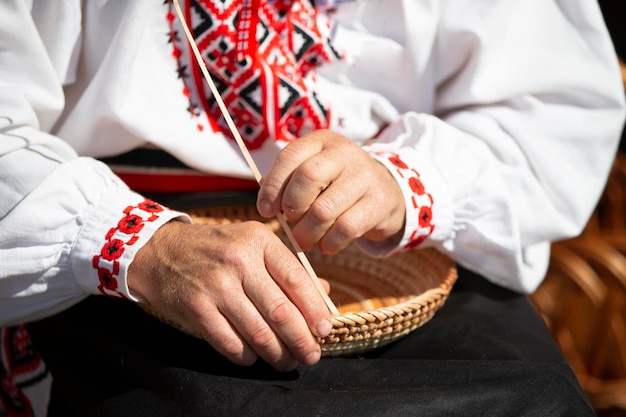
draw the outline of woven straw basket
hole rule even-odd
[[[319,340],[323,356],[335,356],[359,354],[384,345],[405,336],[430,320],[439,308],[444,304],[457,277],[455,265],[448,257],[433,249],[415,250],[381,259],[370,258],[361,252],[353,245],[333,256],[321,254],[318,250],[309,251],[306,255],[317,275],[329,281],[331,289],[330,297],[341,313],[330,318],[333,326],[329,336]],[[278,221],[268,221],[260,216],[251,205],[231,207],[221,207],[187,210],[197,224],[221,224],[252,220],[262,221],[289,245]]]

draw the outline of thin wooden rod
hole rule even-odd
[[[203,58],[191,33],[183,14],[178,0],[173,0],[177,13],[195,57],[225,120],[241,151],[258,184],[261,183],[262,177],[241,136],[207,68]],[[317,288],[331,314],[339,315],[339,311],[327,294],[311,265],[295,238],[284,217],[284,213],[280,212],[277,217],[281,226],[285,232],[297,255],[300,261]]]

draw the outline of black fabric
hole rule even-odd
[[[160,149],[146,148],[137,148],[123,154],[99,159],[109,165],[140,166],[155,168],[181,168],[190,169],[189,167],[172,155]]]
[[[571,370],[560,354],[549,333],[525,297],[495,286],[480,277],[461,269],[459,281],[446,304],[431,321],[402,340],[362,356],[347,358],[325,358],[312,368],[300,367],[290,373],[277,373],[262,362],[250,367],[238,367],[221,358],[207,343],[175,330],[146,314],[130,302],[95,296],[56,316],[28,325],[35,342],[55,377],[55,404],[65,404],[78,416],[360,416],[576,416],[595,415]]]
[[[615,47],[617,55],[626,60],[626,27],[624,24],[624,18],[626,15],[626,5],[623,0],[598,0],[605,22]]]
[[[626,2],[623,0],[599,0],[599,4],[608,30],[617,54],[622,60],[626,61],[626,26],[624,23],[626,16]],[[619,148],[621,152],[626,152],[626,127],[622,131]]]

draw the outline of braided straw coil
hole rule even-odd
[[[330,282],[330,296],[341,314],[331,317],[332,329],[328,336],[319,340],[323,356],[341,356],[359,354],[380,347],[405,336],[430,320],[447,299],[457,277],[455,265],[447,256],[433,249],[414,250],[385,258],[371,258],[360,251],[354,244],[335,255],[324,255],[316,249],[306,253],[307,257],[318,275]],[[289,245],[277,220],[269,221],[260,217],[252,205],[227,207],[215,207],[187,210],[196,224],[221,224],[253,220],[262,221]]]

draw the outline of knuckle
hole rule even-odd
[[[209,278],[205,278],[210,281],[210,287],[206,292],[211,298],[216,305],[221,306],[224,300],[228,300],[235,292],[236,285],[234,285],[237,278],[236,276],[226,271],[214,271]],[[239,261],[231,260],[230,263],[235,265]]]
[[[289,350],[297,357],[297,352],[306,353],[310,352],[317,348],[316,344],[312,337],[304,336],[297,339],[290,343]]]
[[[273,305],[268,314],[268,320],[273,324],[280,326],[284,325],[289,322],[292,316],[291,305],[285,300],[276,302],[274,306]]]
[[[225,332],[215,333],[216,334],[211,333],[204,335],[204,339],[218,351],[222,355],[235,363],[243,366],[247,366],[252,364],[256,361],[257,357],[242,340],[234,334],[229,334]]]
[[[271,177],[267,177],[263,179],[263,181],[259,193],[262,198],[274,199],[278,195],[281,193],[282,187],[282,182],[277,178]]]
[[[318,199],[309,207],[309,214],[314,221],[321,223],[326,223],[332,221],[335,216],[335,212],[336,208],[332,201],[328,199]]]
[[[295,264],[284,271],[285,273],[282,278],[281,287],[293,290],[297,290],[307,283],[309,279],[305,272],[300,264]]]
[[[296,165],[300,159],[300,152],[301,152],[299,148],[294,141],[285,147],[280,151],[277,159],[277,163],[281,163],[287,165]]]
[[[177,299],[175,302],[176,307],[181,311],[184,307],[186,315],[190,315],[189,319],[204,317],[206,314],[206,303],[204,298],[201,294],[203,292],[197,291],[184,300]]]
[[[329,255],[334,254],[344,249],[352,242],[360,237],[362,234],[361,230],[358,224],[351,220],[342,218],[335,223],[329,232],[322,238],[318,244],[318,246],[321,252]]]
[[[267,240],[271,233],[267,226],[261,222],[254,220],[248,221],[243,224],[244,229],[247,235],[255,239]]]
[[[250,343],[254,346],[261,347],[270,345],[276,337],[273,331],[267,326],[261,325],[251,331],[250,336]]]
[[[236,338],[232,337],[230,338],[226,337],[222,337],[219,342],[219,346],[220,350],[224,356],[230,357],[232,358],[239,357],[243,356],[244,346],[241,341]]]
[[[240,236],[246,236],[250,234],[257,233],[257,225],[261,223],[255,220],[251,220],[247,221],[243,221],[232,226],[237,228],[237,229],[234,233],[238,234]]]
[[[352,219],[348,217],[342,217],[337,220],[333,226],[333,233],[339,238],[345,240],[351,240],[355,239],[359,237],[361,233],[360,232],[359,224]]]
[[[254,263],[254,259],[258,254],[258,248],[266,246],[269,241],[274,238],[273,234],[266,225],[258,221],[246,221],[237,225],[237,228],[235,237],[224,243],[220,250],[221,262],[233,266],[238,270],[247,272]]]
[[[319,164],[315,163],[305,163],[300,166],[297,171],[295,175],[295,179],[300,182],[305,183],[311,183],[315,184],[320,182],[321,168]]]

